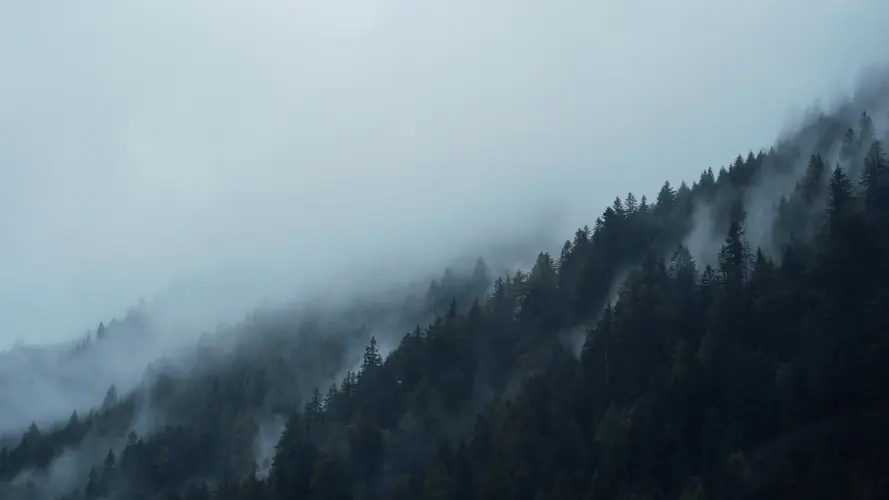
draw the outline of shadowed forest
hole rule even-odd
[[[673,187],[668,181],[654,196],[623,194],[565,242],[559,254],[540,253],[532,267],[496,277],[482,259],[463,269],[449,269],[420,293],[327,307],[316,304],[256,312],[241,323],[206,335],[191,351],[152,363],[137,390],[120,392],[112,385],[101,406],[47,426],[35,424],[0,441],[0,498],[12,500],[150,499],[181,500],[448,500],[889,498],[889,160],[886,155],[886,86],[875,85],[833,111],[815,112],[768,150],[745,153],[720,169],[705,168],[699,179]],[[99,328],[64,355],[79,357],[118,336],[146,335],[151,316],[138,307],[124,319]]]

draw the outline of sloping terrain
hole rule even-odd
[[[889,90],[881,81],[837,109],[815,113],[768,151],[739,155],[730,165],[675,188],[667,182],[653,199],[628,193],[566,241],[559,256],[540,253],[533,267],[492,279],[483,260],[465,272],[448,271],[422,295],[327,309],[317,306],[258,312],[240,324],[208,336],[175,358],[163,358],[126,389],[108,388],[100,406],[53,423],[35,423],[0,450],[2,498],[355,499],[784,498],[885,498],[889,493],[889,437],[883,423],[889,415],[889,197],[889,165],[884,148]],[[98,348],[88,344],[69,354],[76,357]],[[111,328],[97,344],[115,341]],[[9,377],[3,384],[27,384]]]

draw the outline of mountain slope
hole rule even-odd
[[[470,273],[445,273],[421,301],[390,308],[370,306],[328,313],[302,310],[258,314],[233,331],[204,338],[191,361],[155,365],[139,389],[119,395],[109,390],[102,408],[45,431],[35,425],[0,451],[0,478],[8,482],[4,498],[356,499],[777,498],[884,498],[889,492],[889,437],[882,422],[889,416],[889,315],[883,305],[889,302],[889,166],[880,138],[886,136],[887,87],[879,86],[863,93],[867,102],[854,101],[828,113],[817,114],[767,152],[743,155],[716,173],[708,168],[692,186],[665,184],[653,201],[631,195],[617,198],[590,227],[579,229],[557,258],[541,252],[532,268],[491,280],[482,261]],[[86,467],[72,474],[72,455]],[[381,342],[396,346],[384,357]]]

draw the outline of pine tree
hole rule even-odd
[[[638,203],[636,198],[632,192],[629,192],[626,197],[624,202],[624,206],[628,215],[634,214],[638,209]]]
[[[749,261],[749,253],[744,240],[744,231],[740,222],[736,221],[732,221],[729,228],[728,234],[719,254],[719,269],[723,281],[727,283],[741,283],[746,281],[747,273],[747,268]]]
[[[887,160],[883,145],[880,141],[874,141],[871,145],[864,159],[864,167],[860,183],[864,194],[866,206],[869,212],[875,212],[879,201],[886,198],[885,190],[889,180],[889,162]]]
[[[118,400],[118,395],[116,387],[112,384],[107,391],[104,399],[102,405],[102,409],[107,409],[117,404]]]
[[[458,313],[456,298],[452,298],[447,312],[445,316],[446,320],[451,321],[456,320]]]
[[[374,370],[382,365],[382,358],[378,350],[376,338],[372,336],[364,352],[360,373],[364,374]]]
[[[708,167],[701,175],[698,184],[700,188],[706,191],[712,188],[715,183],[715,177],[713,172],[712,167]]]
[[[833,223],[837,221],[845,212],[851,208],[851,204],[854,199],[854,189],[851,181],[844,171],[837,165],[830,179],[828,190],[828,200],[826,210],[829,220]]]
[[[475,263],[474,269],[473,270],[472,281],[473,295],[480,294],[486,292],[491,283],[489,268],[483,258],[478,258]]]
[[[280,439],[277,443],[269,477],[276,493],[282,498],[307,498],[311,491],[311,479],[313,472],[313,465],[318,454],[318,449],[307,440],[305,424],[298,413],[294,413],[288,421]]]
[[[321,397],[320,391],[317,386],[313,390],[311,398],[306,404],[304,411],[307,419],[314,421],[320,418],[321,415],[324,410],[324,404]]]
[[[872,143],[875,139],[875,131],[873,122],[871,118],[866,112],[862,112],[859,122],[859,130],[856,142],[857,151],[864,152]]]
[[[680,244],[671,257],[668,270],[670,277],[682,283],[694,284],[697,280],[697,276],[694,259],[686,246]]]
[[[616,197],[613,202],[612,207],[611,207],[614,212],[618,218],[622,218],[626,217],[627,213],[623,204],[623,203],[619,197]]]
[[[85,498],[90,499],[98,498],[102,494],[99,473],[94,469],[96,468],[91,468],[88,474],[88,478],[86,486],[85,485],[84,496]]]
[[[676,198],[676,191],[672,187],[669,181],[666,181],[658,193],[656,201],[656,205],[659,210],[667,209],[673,206]]]
[[[821,190],[824,180],[824,175],[827,171],[827,166],[820,155],[815,154],[810,157],[808,166],[804,175],[799,184],[799,188],[803,199],[808,205],[814,203],[822,191]]]
[[[328,411],[331,407],[332,402],[336,399],[338,391],[337,392],[337,387],[334,382],[329,388],[325,397],[324,402],[324,406]]]
[[[848,168],[851,162],[853,162],[857,151],[857,137],[855,131],[850,127],[845,133],[842,140],[840,154],[840,159],[847,168]]]

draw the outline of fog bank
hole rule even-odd
[[[321,282],[348,281],[349,269],[413,272],[455,255],[479,237],[502,241],[529,233],[529,216],[556,207],[564,216],[542,224],[563,234],[584,223],[616,194],[628,191],[654,193],[662,181],[692,178],[706,166],[730,161],[737,152],[769,144],[785,121],[788,103],[808,103],[846,89],[857,69],[879,59],[889,42],[885,1],[757,0],[732,7],[696,0],[667,4],[650,0],[627,3],[463,1],[423,5],[395,0],[347,1],[175,1],[66,4],[37,0],[0,4],[0,62],[0,233],[0,347],[68,338],[124,311],[139,299],[164,295],[172,284],[202,297],[191,310],[240,314],[262,298],[287,296]]]

